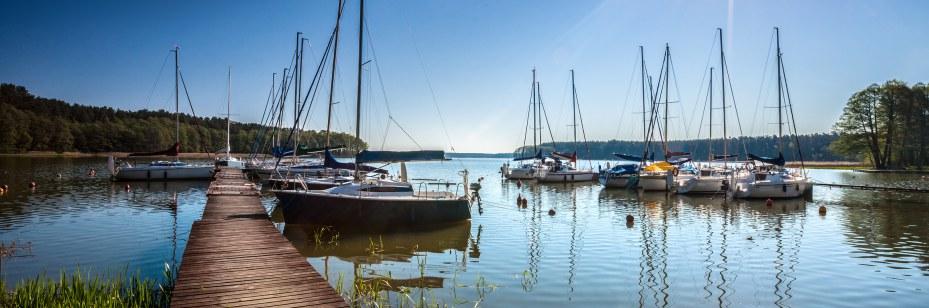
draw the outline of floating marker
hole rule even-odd
[[[774,199],[768,198],[766,201],[766,206],[770,207],[773,206],[774,201],[772,200]]]
[[[554,216],[556,213],[554,209],[550,209],[548,212],[548,213],[550,216]]]
[[[33,181],[29,183],[29,187],[33,189],[37,187],[37,186],[36,182]]]
[[[820,206],[818,210],[819,214],[821,215],[825,215],[827,211],[826,207],[824,206]]]

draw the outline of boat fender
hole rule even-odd
[[[36,182],[33,181],[29,183],[29,188],[34,189],[38,186],[37,185]]]
[[[679,172],[679,169],[678,168],[674,168],[672,173],[674,176],[678,176]]]
[[[819,214],[824,216],[826,214],[827,210],[825,206],[820,206],[818,210]]]
[[[770,207],[773,206],[774,201],[772,200],[774,199],[768,198],[766,201],[766,206]]]

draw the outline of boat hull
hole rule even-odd
[[[508,179],[526,179],[526,180],[535,178],[535,169],[527,168],[512,168],[514,169],[509,169],[505,176]]]
[[[783,198],[800,198],[808,187],[808,183],[804,181],[788,181],[786,182],[745,182],[737,184],[735,196],[739,198],[752,199],[765,199],[770,198],[774,199]]]
[[[629,182],[632,176],[626,175],[601,175],[599,178],[599,183],[603,186],[607,188],[629,188]]]
[[[726,187],[724,183],[727,179],[720,177],[694,177],[688,179],[679,181],[679,184],[677,188],[677,193],[684,194],[709,194],[722,193],[726,191]]]
[[[668,191],[668,177],[665,175],[640,175],[639,180],[639,187],[646,191]]]
[[[547,172],[543,175],[536,178],[539,182],[556,182],[560,183],[573,182],[590,182],[596,179],[597,174],[591,171],[589,172]]]
[[[437,225],[468,220],[471,218],[469,202],[465,199],[390,198],[365,197],[329,194],[320,192],[275,191],[286,224],[316,224],[338,226],[355,225],[378,229],[402,226],[416,226]]]
[[[148,168],[144,167],[122,168],[113,176],[113,180],[125,180],[132,181],[136,180],[145,181],[186,180],[205,180],[212,179],[215,169],[211,166],[187,166],[183,167],[152,167]]]

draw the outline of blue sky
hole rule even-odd
[[[704,73],[708,65],[718,67],[715,28],[724,28],[728,59],[743,135],[775,134],[770,106],[774,100],[771,65],[764,71],[774,25],[782,29],[782,47],[800,132],[828,132],[851,94],[869,84],[895,78],[912,83],[929,81],[929,1],[488,1],[367,0],[366,16],[384,87],[370,64],[366,87],[363,135],[373,146],[388,149],[417,149],[395,126],[387,128],[384,92],[394,117],[423,148],[454,148],[460,152],[507,152],[522,144],[532,67],[537,68],[555,139],[564,140],[570,136],[569,68],[576,70],[578,94],[589,139],[640,139],[641,129],[636,79],[626,99],[640,44],[645,46],[647,64],[653,73],[657,72],[665,42],[670,44],[676,73],[680,104],[671,105],[671,139],[706,137],[707,123],[701,125]],[[232,66],[234,120],[258,122],[270,87],[272,72],[279,72],[289,63],[297,30],[305,33],[313,46],[307,49],[306,76],[310,76],[333,25],[337,1],[164,1],[145,3],[126,1],[83,2],[5,1],[0,16],[0,81],[24,85],[36,94],[82,104],[110,106],[123,109],[173,109],[170,62],[156,83],[156,76],[174,44],[181,45],[181,63],[197,115],[219,115],[225,111],[226,67]],[[335,129],[353,132],[358,1],[347,1],[336,87]],[[315,105],[309,128],[324,128],[324,104]]]

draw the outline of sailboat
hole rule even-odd
[[[553,163],[546,169],[540,170],[536,175],[536,180],[540,182],[586,182],[593,181],[598,174],[591,169],[577,169],[577,122],[578,114],[577,110],[578,104],[574,76],[574,69],[571,70],[572,96],[572,121],[575,150],[571,154],[555,152],[552,153]]]
[[[541,120],[540,111],[541,107],[540,102],[540,92],[539,85],[536,79],[536,71],[533,67],[532,72],[532,81],[529,111],[532,117],[533,140],[532,151],[531,155],[516,156],[513,160],[517,166],[511,167],[509,162],[505,163],[501,168],[501,172],[506,179],[523,180],[527,180],[536,178],[537,174],[547,171],[548,167],[543,162],[543,156],[539,144],[542,137],[540,132]],[[521,149],[525,150],[526,146]],[[529,118],[527,115],[527,123]]]
[[[599,171],[598,182],[605,187],[610,188],[636,188],[638,184],[637,180],[637,176],[640,170],[648,159],[649,150],[647,142],[649,136],[647,126],[649,122],[647,118],[648,111],[646,102],[650,100],[651,90],[646,91],[647,74],[644,57],[644,47],[639,45],[640,65],[641,97],[642,101],[643,151],[642,156],[622,153],[613,153],[624,163],[618,163],[611,167],[608,165],[607,169]]]
[[[733,170],[729,168],[728,161],[731,158],[737,157],[737,155],[730,155],[728,151],[728,143],[726,93],[726,80],[728,72],[723,45],[722,28],[717,28],[719,38],[720,58],[721,101],[723,138],[723,155],[718,155],[714,154],[713,149],[713,67],[710,68],[710,74],[708,91],[709,115],[709,139],[708,160],[710,164],[699,169],[694,176],[680,179],[678,181],[677,193],[684,194],[709,194],[724,193],[730,190],[732,186],[731,181],[734,174]],[[722,160],[722,166],[714,165],[711,163]]]
[[[785,93],[786,79],[780,45],[779,28],[775,27],[777,61],[778,111],[778,157],[767,157],[759,156],[749,153],[748,158],[752,160],[748,174],[745,178],[738,181],[735,190],[735,196],[739,198],[794,198],[802,196],[809,187],[808,178],[803,167],[803,161],[799,146],[796,147],[800,158],[801,170],[792,170],[784,167],[786,163],[783,153],[783,133],[785,108],[790,112],[789,121],[795,121],[790,100],[789,93]],[[796,140],[796,123],[793,124],[795,142]],[[756,166],[754,162],[761,162]]]
[[[113,155],[108,158],[108,168],[111,174],[112,180],[146,180],[151,181],[212,179],[215,170],[213,166],[193,165],[188,164],[176,159],[173,161],[155,161],[148,164],[131,165],[128,161],[118,165]],[[179,65],[179,47],[176,46],[174,50],[175,60],[175,93],[176,137],[175,144],[170,148],[163,151],[140,153],[132,153],[128,155],[130,157],[147,156],[172,156],[177,157],[180,151],[179,130],[179,78],[180,74]]]
[[[230,118],[231,112],[231,66],[228,71],[227,78],[227,131],[225,152],[225,156],[217,158],[215,165],[218,167],[228,167],[238,169],[245,169],[245,162],[231,155],[231,122]]]
[[[659,126],[665,157],[664,161],[653,162],[649,164],[643,158],[644,166],[639,172],[638,177],[638,184],[640,188],[646,191],[674,191],[676,184],[675,179],[678,178],[678,174],[681,169],[681,165],[690,161],[690,153],[682,152],[672,152],[669,148],[669,105],[671,102],[669,98],[671,57],[670,51],[670,47],[666,45],[664,56],[663,65],[664,70],[659,76],[659,84],[652,103],[652,120],[650,127],[649,132],[653,132],[658,120],[658,104],[664,104],[663,121],[663,125]],[[664,97],[664,103],[659,103],[660,97]],[[650,143],[650,138],[646,143],[646,148]],[[661,93],[663,87],[665,93]],[[681,174],[684,177],[689,176]]]
[[[363,150],[357,153],[353,163],[343,163],[327,158],[326,165],[336,168],[351,168],[355,170],[355,180],[350,183],[333,187],[325,190],[273,190],[277,197],[286,223],[336,225],[362,225],[373,228],[395,228],[405,226],[437,225],[470,219],[470,197],[467,170],[461,170],[463,195],[446,191],[431,190],[425,186],[431,183],[424,183],[419,186],[420,190],[415,191],[407,176],[405,161],[430,161],[445,160],[444,151],[373,151]],[[356,118],[355,137],[360,139],[360,135],[364,44],[364,0],[360,1],[356,102]],[[396,180],[388,179],[386,175],[370,171],[375,169],[362,164],[375,163],[400,163],[400,177]],[[438,186],[450,187],[455,185],[441,182]],[[339,9],[340,18],[342,5],[340,0]],[[336,27],[337,34],[339,18]]]

